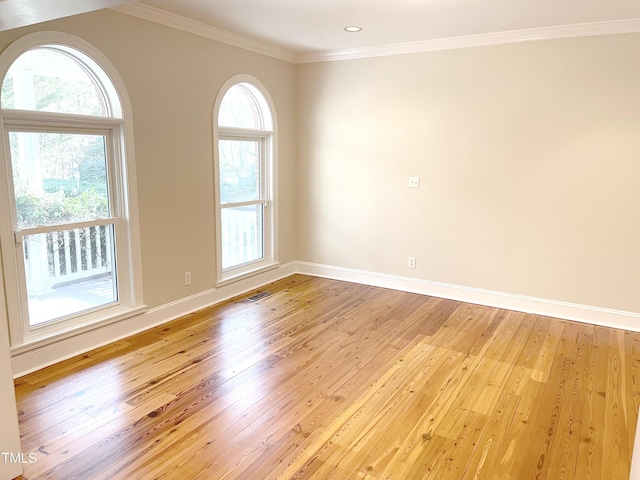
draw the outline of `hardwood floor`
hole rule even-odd
[[[303,478],[326,479],[578,479],[627,480],[638,412],[640,334],[635,333],[343,282],[295,275],[263,288],[274,294],[252,303],[241,297],[18,379],[16,385],[24,453],[37,452],[37,462],[25,465],[25,479],[238,479],[249,480]]]

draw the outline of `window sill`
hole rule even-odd
[[[24,341],[22,344],[11,347],[10,351],[12,355],[20,354],[76,336],[99,329],[100,328],[146,312],[148,307],[145,305],[135,307],[123,306],[109,309],[108,314],[100,315],[81,325],[72,325],[51,331],[40,331],[36,330],[25,334]]]
[[[281,264],[279,262],[275,262],[268,265],[258,267],[252,270],[242,272],[236,275],[230,276],[223,279],[215,283],[215,287],[217,288],[236,282],[255,275],[271,270],[278,268]]]

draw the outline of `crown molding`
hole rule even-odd
[[[297,63],[295,53],[255,40],[208,25],[203,23],[150,6],[137,3],[110,8],[114,11],[139,18],[169,27],[254,52],[292,63]]]
[[[546,27],[482,34],[386,45],[300,54],[296,55],[296,63],[312,63],[366,58],[397,55],[486,46],[536,41],[569,38],[640,32],[640,17],[635,19]]]
[[[632,33],[640,32],[640,18],[601,22],[535,28],[446,38],[367,47],[295,54],[296,53],[236,34],[147,5],[136,3],[112,7],[111,10],[139,18],[200,36],[295,64],[324,62],[408,54],[526,42],[592,36]]]

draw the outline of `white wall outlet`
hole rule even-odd
[[[416,268],[416,257],[408,257],[408,268]]]
[[[187,286],[191,284],[191,272],[186,272],[184,275],[184,285]]]
[[[420,186],[420,177],[409,177],[409,188],[419,188]]]

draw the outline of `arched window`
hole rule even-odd
[[[275,124],[274,111],[266,90],[255,78],[245,75],[238,75],[229,80],[222,88],[214,109],[215,145],[216,206],[218,282],[225,282],[276,264],[276,248],[274,236],[276,219],[274,187],[275,169]]]
[[[78,327],[135,313],[142,302],[140,273],[135,259],[139,254],[130,108],[123,84],[112,65],[94,47],[75,37],[53,32],[43,32],[24,37],[13,44],[0,56],[0,77],[3,81],[0,96],[2,140],[0,148],[0,159],[8,176],[0,175],[0,188],[9,194],[0,200],[3,221],[0,228],[13,346],[32,343]]]

